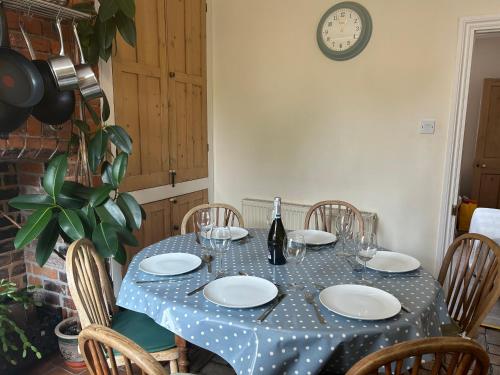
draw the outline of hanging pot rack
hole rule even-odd
[[[47,18],[55,19],[58,18],[62,20],[74,21],[81,20],[88,20],[94,17],[90,14],[72,9],[43,0],[0,0],[0,2],[5,8],[23,12],[29,15],[35,15]]]

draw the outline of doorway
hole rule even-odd
[[[491,79],[500,78],[500,71],[494,71],[487,64],[498,65],[500,53],[500,15],[495,16],[469,17],[460,19],[459,30],[459,38],[457,58],[457,76],[448,142],[445,169],[445,180],[438,237],[439,239],[435,263],[435,271],[439,270],[445,251],[456,235],[456,207],[460,194],[477,199],[481,194],[477,181],[483,179],[481,171],[488,169],[488,165],[483,167],[484,162],[478,159],[480,149],[484,147],[484,142],[481,138],[479,128],[481,124],[481,108],[484,103],[483,96],[485,86],[485,79]],[[490,61],[485,51],[498,54],[494,61]],[[487,61],[483,63],[478,55],[485,55],[481,57]],[[496,45],[496,51],[491,50],[491,45]],[[495,326],[498,322],[495,318],[492,322]],[[491,185],[496,181],[485,181]],[[485,95],[491,96],[491,92]]]

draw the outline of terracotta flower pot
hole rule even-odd
[[[58,338],[58,340],[60,351],[65,361],[66,365],[72,368],[85,368],[85,364],[83,359],[79,352],[78,343],[79,323],[78,319],[74,317],[70,317],[60,322],[55,328],[55,333]]]

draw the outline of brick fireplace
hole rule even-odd
[[[10,134],[7,139],[0,139],[0,278],[8,279],[16,283],[19,288],[31,285],[38,286],[36,296],[43,304],[60,311],[63,317],[75,315],[75,308],[70,296],[67,284],[64,261],[61,257],[53,253],[43,268],[39,267],[35,260],[35,242],[23,249],[15,250],[13,242],[17,229],[16,224],[22,224],[26,218],[26,213],[8,206],[8,200],[20,194],[35,194],[42,193],[41,181],[47,162],[52,156],[64,152],[69,152],[71,135],[74,130],[70,121],[56,128],[38,121],[31,116],[26,123]],[[58,54],[59,44],[53,20],[35,17],[22,16],[18,13],[6,10],[11,46],[29,58],[27,49],[19,29],[19,21],[21,16],[34,48],[38,59],[45,59],[51,55]],[[69,25],[62,25],[67,55],[75,57],[73,36]],[[57,245],[63,257],[65,252],[64,243]],[[79,113],[78,104],[74,114]]]

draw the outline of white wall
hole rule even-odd
[[[349,61],[335,62],[323,56],[316,44],[315,36],[317,24],[322,15],[336,1],[316,0],[214,0],[212,9],[213,89],[214,159],[214,199],[239,206],[243,197],[270,198],[278,194],[288,201],[311,203],[324,199],[342,199],[350,201],[361,209],[377,212],[380,218],[379,235],[382,246],[416,255],[429,270],[434,266],[438,220],[443,184],[443,165],[452,94],[456,73],[456,53],[459,16],[500,13],[500,3],[496,0],[434,0],[406,1],[396,0],[360,1],[371,13],[374,25],[371,41],[361,55]],[[434,135],[418,135],[419,120],[423,118],[435,118],[438,126]]]
[[[475,152],[481,105],[483,83],[485,78],[500,78],[500,36],[497,32],[490,35],[486,34],[476,38],[474,45],[472,61],[465,128],[461,170],[460,193],[469,197],[472,195],[472,190]]]

